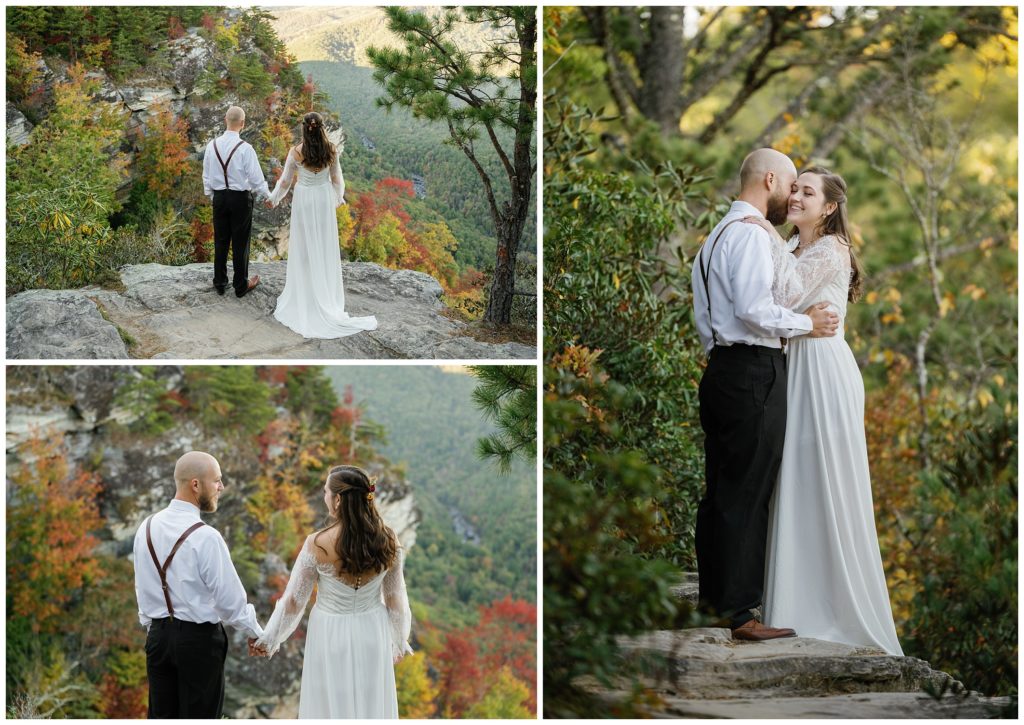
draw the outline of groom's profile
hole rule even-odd
[[[140,622],[148,631],[145,648],[149,695],[148,718],[221,718],[224,695],[224,663],[229,645],[224,623],[250,634],[250,644],[264,633],[234,567],[226,544],[220,533],[200,520],[200,513],[215,513],[224,486],[218,461],[208,453],[191,451],[178,458],[174,471],[176,495],[167,507],[144,520],[134,539],[135,584]]]
[[[762,604],[770,500],[781,462],[786,424],[786,368],[781,339],[807,334],[815,338],[835,335],[839,317],[818,303],[801,315],[775,303],[772,293],[773,265],[770,245],[775,243],[759,225],[738,223],[746,217],[763,217],[776,226],[786,221],[789,194],[798,174],[792,161],[780,152],[765,148],[748,154],[740,170],[741,192],[725,216],[712,231],[695,260],[692,277],[695,322],[709,362],[699,385],[700,421],[705,434],[706,491],[698,507],[696,533],[700,608],[723,619],[736,639],[759,640],[795,636],[793,629],[766,627],[750,612]]]
[[[212,198],[215,255],[214,262],[214,286],[218,293],[223,295],[227,285],[227,259],[229,246],[232,251],[233,276],[232,283],[237,297],[242,297],[259,283],[259,275],[248,278],[248,264],[253,207],[252,190],[269,200],[270,192],[255,151],[250,144],[241,139],[240,134],[245,124],[245,111],[239,106],[230,106],[225,115],[226,131],[207,145],[203,160],[203,181],[205,194]]]

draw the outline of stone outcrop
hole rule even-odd
[[[28,290],[7,300],[7,354],[9,358],[29,359],[125,359],[129,357],[125,344],[114,325],[104,319],[96,305],[80,290]]]
[[[24,114],[9,102],[6,105],[6,135],[7,143],[16,146],[21,146],[30,142],[30,134],[33,127]]]
[[[277,322],[272,313],[285,282],[286,262],[250,263],[250,272],[261,275],[261,285],[240,300],[229,291],[222,297],[212,287],[212,264],[194,264],[178,267],[151,264],[128,266],[121,271],[122,291],[89,288],[61,291],[31,290],[7,299],[7,354],[10,359],[121,359],[126,357],[172,359],[268,359],[291,358],[320,359],[535,359],[537,349],[516,343],[484,343],[466,336],[466,325],[442,315],[441,286],[427,274],[406,270],[393,270],[367,263],[343,263],[346,310],[353,315],[376,315],[379,329],[332,340],[306,339]],[[120,332],[134,342],[127,350]]]
[[[651,697],[644,709],[651,717],[666,718],[985,718],[1008,716],[1009,698],[986,698],[969,691],[945,672],[933,670],[927,662],[912,657],[892,656],[882,650],[798,637],[759,642],[734,641],[728,628],[695,628],[651,632],[635,637],[621,637],[618,644],[625,659],[637,667],[641,685]],[[621,689],[606,689],[591,682],[589,689],[609,703],[629,699],[632,683],[623,682]],[[688,573],[674,591],[679,598],[695,605],[697,596],[697,575]]]

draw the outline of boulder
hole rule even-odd
[[[30,133],[34,125],[14,106],[9,101],[6,105],[6,139],[8,145],[21,146],[30,143]]]
[[[81,290],[29,290],[8,298],[6,308],[7,333],[6,340],[8,358],[17,359],[128,359],[128,352],[116,326],[105,320],[93,301]]]

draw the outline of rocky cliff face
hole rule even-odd
[[[392,270],[369,263],[343,263],[346,310],[353,315],[376,315],[379,329],[334,340],[305,339],[276,321],[272,314],[285,284],[286,262],[251,263],[249,272],[261,275],[261,284],[241,300],[230,293],[219,297],[212,287],[212,264],[194,264],[178,267],[150,264],[125,267],[120,273],[123,291],[86,288],[75,290],[29,290],[7,299],[7,354],[10,359],[123,359],[127,358],[198,359],[230,358],[243,359],[536,359],[536,348],[514,343],[484,343],[467,336],[467,326],[444,315],[440,284],[427,274],[406,270]]]
[[[126,113],[124,135],[120,144],[110,151],[122,153],[132,170],[132,161],[138,150],[138,137],[158,110],[165,107],[188,123],[192,159],[201,160],[208,142],[224,131],[223,118],[228,106],[238,105],[246,110],[246,126],[240,135],[259,149],[263,147],[261,136],[265,123],[275,110],[263,103],[245,100],[229,92],[214,100],[206,90],[212,80],[228,78],[227,60],[222,53],[216,53],[213,42],[200,34],[198,28],[189,28],[183,37],[167,41],[162,48],[162,60],[122,81],[116,80],[100,69],[91,71],[86,76],[98,82],[99,89],[94,97],[96,102],[115,106]],[[260,205],[254,210],[253,235],[265,259],[278,259],[286,252],[288,208],[267,210]],[[41,120],[48,115],[55,86],[68,80],[68,63],[49,56],[37,63],[40,79],[37,114]],[[33,126],[21,111],[8,102],[6,136],[8,144],[21,145],[30,143],[30,132]],[[260,158],[268,172],[271,188],[284,159]],[[339,147],[343,146],[344,136],[341,126],[327,126],[328,135]],[[125,201],[135,179],[128,175],[117,192],[121,201]],[[241,11],[227,10],[228,26],[239,17]],[[263,53],[256,47],[246,47],[248,53]],[[199,83],[205,72],[207,81]]]
[[[172,472],[177,456],[190,449],[208,450],[219,458],[227,487],[218,511],[204,518],[232,542],[232,529],[245,519],[241,514],[246,498],[246,484],[259,474],[255,456],[194,426],[176,426],[171,432],[147,438],[144,443],[124,430],[138,415],[117,402],[116,392],[124,378],[139,375],[131,366],[100,366],[58,366],[8,367],[6,453],[9,468],[26,454],[22,446],[32,435],[64,435],[70,464],[97,471],[102,481],[100,504],[105,528],[97,534],[103,554],[116,557],[131,557],[134,533],[146,516],[166,506],[173,494]],[[225,712],[234,717],[297,716],[298,683],[301,672],[303,641],[294,639],[284,644],[272,662],[247,658],[243,634],[228,629],[231,645],[227,666],[228,694]],[[395,530],[405,548],[414,547],[420,516],[412,485],[385,468],[370,469],[378,478],[378,506],[387,524]],[[287,574],[292,563],[268,553],[261,562],[261,581],[274,574]],[[253,598],[261,623],[270,616],[272,591],[264,585]],[[170,388],[181,381],[183,370],[177,366],[158,367],[157,380]],[[315,496],[310,503],[314,511],[322,511],[322,502]],[[125,628],[136,626],[135,620],[124,624]]]

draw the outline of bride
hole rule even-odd
[[[797,337],[790,340],[787,358],[788,414],[782,463],[771,507],[765,585],[764,620],[770,627],[794,622],[801,636],[883,649],[889,654],[902,655],[893,620],[875,526],[864,424],[864,386],[854,355],[842,335],[821,338]],[[773,293],[776,303],[800,311],[813,301],[826,301],[839,313],[841,330],[848,303],[860,298],[863,273],[852,251],[846,207],[846,184],[840,176],[822,167],[811,167],[799,175],[789,198],[788,220],[799,232],[787,244],[764,218],[749,217],[743,221],[765,227],[776,241],[772,255],[776,266]]]
[[[344,182],[336,149],[327,137],[320,114],[312,112],[305,115],[302,124],[302,142],[289,151],[282,174],[267,204],[268,208],[277,206],[295,183],[290,222],[290,234],[285,286],[273,314],[278,321],[307,338],[337,338],[377,328],[377,322],[374,316],[352,317],[346,312],[341,270],[336,208],[344,203]]]
[[[411,627],[411,615],[403,575],[404,553],[393,531],[385,526],[373,502],[375,488],[365,472],[354,466],[337,466],[331,469],[324,486],[324,499],[334,523],[308,537],[294,565],[287,587],[261,636],[252,646],[251,654],[271,657],[298,626],[315,584],[318,588],[317,598],[308,618],[299,704],[299,718],[399,718],[393,664],[412,651],[408,644]]]

